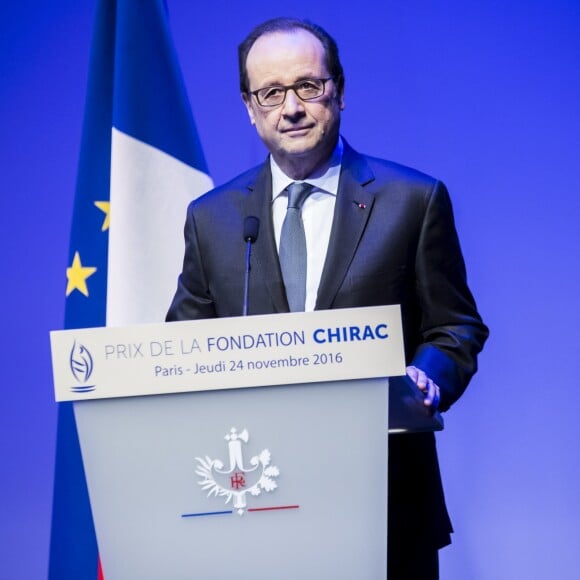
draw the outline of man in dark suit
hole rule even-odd
[[[344,78],[335,41],[320,27],[300,20],[275,19],[258,26],[239,47],[241,93],[251,121],[271,154],[266,163],[211,191],[189,206],[185,229],[186,248],[183,269],[167,321],[240,315],[242,311],[245,245],[242,238],[242,225],[247,216],[258,216],[261,226],[253,252],[249,314],[288,312],[297,286],[302,286],[298,309],[308,310],[401,304],[408,374],[425,395],[425,405],[445,411],[461,395],[477,367],[476,358],[488,334],[466,283],[465,269],[447,191],[441,182],[414,170],[355,152],[339,134],[340,118],[343,107]],[[389,540],[388,563],[390,580],[438,578],[438,549],[450,542],[451,526],[445,506],[433,434],[403,434],[389,437]],[[284,233],[289,193],[296,183],[309,183],[305,200],[298,205],[306,251],[304,276],[296,278],[280,260],[288,243]]]

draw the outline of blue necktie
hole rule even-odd
[[[306,241],[301,213],[302,206],[307,196],[311,193],[313,186],[309,184],[295,182],[288,186],[288,203],[287,212],[282,226],[279,251],[279,258],[290,311],[304,311],[306,295],[306,279],[307,257]]]

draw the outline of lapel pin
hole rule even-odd
[[[366,204],[361,202],[353,201],[354,204],[360,209],[366,209]]]

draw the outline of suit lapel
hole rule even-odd
[[[265,161],[255,180],[247,183],[248,195],[244,197],[241,210],[243,216],[256,215],[260,220],[260,231],[252,252],[253,264],[253,280],[266,285],[272,298],[273,312],[289,312],[278,257],[275,241],[272,213],[272,181],[269,161]]]
[[[374,180],[374,175],[363,157],[354,151],[345,143],[341,172],[332,228],[327,254],[316,301],[316,309],[329,309],[344,279],[355,254],[370,215],[374,201],[374,195],[364,187]]]

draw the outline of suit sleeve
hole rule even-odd
[[[179,276],[175,295],[166,316],[166,322],[216,317],[216,313],[204,269],[199,245],[195,222],[194,209],[194,201],[188,208],[186,221],[184,229],[185,249],[182,272]]]
[[[426,199],[426,206],[417,249],[415,266],[416,288],[420,311],[420,334],[421,342],[416,351],[412,364],[425,371],[441,388],[440,410],[445,411],[460,397],[477,368],[477,357],[488,335],[488,330],[477,311],[474,299],[467,285],[466,270],[457,235],[450,198],[444,185],[437,181]]]

